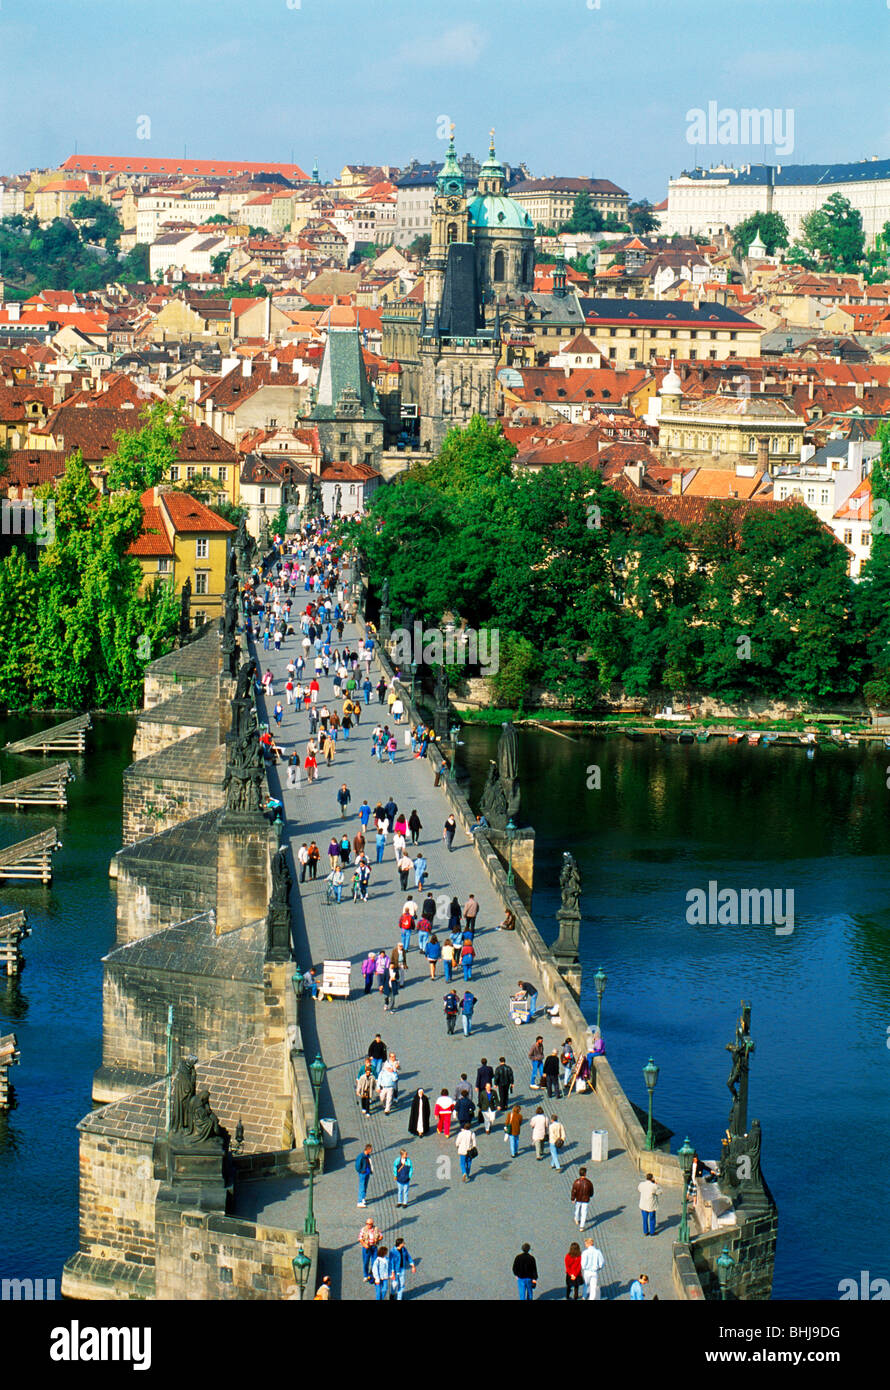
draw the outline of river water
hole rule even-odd
[[[742,998],[752,1003],[751,1034],[757,1046],[751,1064],[749,1118],[763,1122],[763,1169],[779,1205],[780,1223],[774,1294],[779,1299],[837,1299],[842,1278],[890,1277],[890,1234],[859,1186],[880,1182],[886,1170],[890,1061],[890,755],[883,748],[820,748],[728,746],[724,739],[692,745],[585,736],[568,739],[537,729],[520,733],[523,819],[537,830],[533,916],[546,941],[555,940],[562,851],[574,853],[582,875],[582,1005],[589,1019],[597,1016],[593,977],[601,964],[609,977],[603,1003],[603,1030],[611,1063],[631,1101],[646,1107],[643,1069],[651,1053],[660,1068],[654,1111],[675,1133],[674,1150],[688,1133],[703,1158],[716,1158],[729,1113],[729,1054]],[[778,889],[783,913],[793,889],[793,931],[777,933],[774,926],[700,926],[687,923],[688,893],[713,881],[722,889]],[[464,726],[462,755],[470,773],[474,808],[500,731]]]
[[[114,943],[115,895],[108,874],[109,859],[121,845],[121,775],[131,760],[134,720],[94,716],[85,757],[68,757],[77,780],[68,786],[68,809],[43,808],[19,812],[0,806],[0,845],[5,847],[55,824],[63,846],[54,855],[54,878],[51,887],[15,881],[0,884],[0,914],[26,907],[33,934],[23,942],[24,966],[17,980],[0,973],[0,1033],[16,1032],[22,1062],[8,1073],[16,1091],[16,1108],[0,1115],[0,1189],[3,1195],[3,1218],[0,1233],[0,1277],[54,1280],[58,1297],[63,1263],[77,1248],[78,1121],[91,1109],[91,1078],[101,1059],[101,958]],[[3,784],[60,761],[61,757],[0,755],[0,778]],[[47,726],[48,719],[15,718],[0,722],[0,746]]]

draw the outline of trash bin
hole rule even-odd
[[[601,1129],[594,1129],[591,1134],[591,1161],[598,1162],[602,1162],[607,1160],[609,1151],[608,1138],[608,1131]]]
[[[319,1117],[319,1124],[322,1134],[324,1148],[329,1149],[335,1147],[339,1142],[338,1124],[336,1118],[325,1118]]]

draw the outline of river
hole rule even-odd
[[[0,806],[0,845],[7,846],[55,824],[63,846],[54,855],[54,878],[51,886],[12,881],[0,885],[0,913],[27,908],[32,935],[23,942],[24,966],[17,980],[0,973],[0,1033],[16,1032],[22,1062],[8,1073],[16,1091],[16,1107],[0,1114],[0,1187],[3,1193],[3,1233],[0,1242],[0,1277],[53,1280],[59,1296],[62,1265],[78,1247],[78,1121],[91,1109],[91,1078],[101,1059],[101,958],[114,943],[115,893],[108,876],[109,859],[121,845],[121,777],[130,760],[135,722],[131,719],[94,717],[85,757],[68,756],[77,780],[70,784],[68,809],[43,808],[19,812]],[[63,759],[1,755],[0,774],[3,784]],[[47,726],[48,719],[12,718],[0,722],[0,746]]]
[[[890,1072],[890,755],[882,748],[797,748],[730,746],[722,739],[694,746],[581,735],[571,741],[546,731],[521,731],[522,819],[537,830],[533,915],[546,941],[555,940],[562,851],[574,853],[582,876],[582,1005],[591,1020],[597,1015],[593,977],[601,964],[608,977],[603,1004],[603,1029],[609,1058],[629,1098],[646,1106],[642,1069],[651,1054],[660,1068],[654,1111],[675,1133],[675,1150],[687,1133],[704,1158],[716,1158],[729,1113],[729,1054],[742,998],[752,1003],[751,1034],[757,1044],[751,1066],[749,1118],[763,1122],[763,1170],[778,1202],[780,1219],[774,1298],[837,1299],[842,1278],[890,1275],[890,1237],[875,1208],[854,1190],[879,1179],[886,1162]],[[713,881],[722,889],[778,889],[783,910],[793,889],[793,930],[777,932],[774,926],[700,926],[687,923],[688,893]],[[474,808],[500,731],[465,725],[461,754],[470,773]]]

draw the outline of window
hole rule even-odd
[[[259,490],[259,504],[264,505],[266,501],[266,488],[262,486]]]
[[[158,573],[161,574],[169,573],[170,569],[170,560],[166,556],[158,559],[157,565]]]
[[[219,481],[223,483],[227,482],[227,471],[225,466],[219,466],[217,472],[217,476]]]
[[[748,441],[747,450],[750,453],[756,453],[756,441],[754,437],[749,437]]]
[[[347,443],[348,435],[346,431],[341,431],[340,436],[339,443],[343,444]]]
[[[208,558],[209,552],[209,542],[207,537],[200,537],[196,539],[196,559],[204,559]]]
[[[812,505],[815,500],[815,489],[809,486],[806,490],[806,501],[808,505]]]
[[[207,616],[205,611],[201,610],[196,610],[193,621],[195,627],[201,627],[207,620]]]
[[[635,347],[629,349],[629,360],[635,360],[637,356],[637,348]]]
[[[861,541],[863,547],[870,547],[871,543],[871,533],[869,529],[864,529],[862,534]]]
[[[186,466],[186,480],[192,480],[195,476],[196,471],[194,466]]]
[[[828,488],[822,488],[820,495],[820,505],[825,506],[830,504],[830,493]]]
[[[170,480],[174,482],[178,481],[180,477],[180,469],[178,465],[172,465],[169,470]]]
[[[202,476],[206,479],[211,479],[211,469],[210,465],[202,465]]]
[[[848,529],[843,532],[843,542],[845,545],[852,546],[852,530]]]
[[[209,575],[207,571],[200,570],[196,570],[195,575],[195,593],[199,595],[205,595],[209,592],[208,585]]]

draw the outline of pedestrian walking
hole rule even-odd
[[[512,1270],[513,1275],[517,1278],[519,1299],[523,1301],[531,1301],[533,1297],[533,1291],[537,1284],[538,1276],[536,1261],[530,1253],[530,1247],[529,1243],[523,1243],[520,1254],[514,1259]]]
[[[361,1111],[365,1115],[370,1115],[370,1108],[375,1086],[375,1080],[374,1071],[369,1063],[364,1068],[357,1080],[356,1087],[356,1093]]]
[[[543,1111],[542,1107],[538,1106],[531,1120],[530,1125],[531,1138],[534,1143],[537,1161],[543,1160],[544,1154],[544,1144],[547,1138],[549,1122]]]
[[[570,1198],[573,1204],[573,1220],[583,1233],[586,1223],[589,1204],[594,1194],[594,1187],[587,1175],[587,1168],[582,1166],[572,1186]]]
[[[449,1094],[447,1088],[442,1089],[434,1107],[434,1113],[437,1124],[437,1133],[447,1138],[450,1136],[450,1129],[452,1114],[455,1107],[455,1103]]]
[[[486,1087],[493,1082],[494,1070],[489,1064],[486,1057],[482,1057],[476,1075],[475,1082],[475,1086],[477,1094],[477,1101],[481,1101],[481,1097]]]
[[[415,926],[414,918],[409,911],[403,911],[399,919],[399,928],[401,939],[401,943],[407,953],[410,946],[411,934]]]
[[[512,1158],[518,1157],[519,1147],[519,1138],[522,1122],[521,1109],[517,1102],[507,1116],[505,1123],[505,1136],[508,1140]]]
[[[391,1291],[393,1281],[390,1269],[388,1255],[388,1247],[379,1244],[376,1255],[371,1264],[372,1281],[375,1287],[375,1300],[380,1301],[385,1300]]]
[[[452,940],[448,939],[442,944],[442,955],[444,975],[445,981],[449,983],[452,981],[455,950]]]
[[[307,851],[308,867],[308,875],[310,880],[315,880],[317,876],[318,863],[320,856],[320,851],[314,840],[310,844]]]
[[[562,1084],[564,1089],[567,1089],[570,1083],[575,1063],[575,1058],[572,1041],[571,1039],[567,1038],[564,1043],[560,1052],[560,1062],[562,1069]]]
[[[472,1162],[478,1152],[475,1141],[475,1134],[469,1123],[463,1123],[456,1139],[456,1146],[460,1161],[463,1182],[470,1182]]]
[[[369,1142],[364,1147],[361,1153],[355,1160],[355,1168],[358,1175],[358,1192],[359,1200],[357,1204],[359,1208],[366,1206],[366,1196],[370,1177],[373,1173],[373,1167],[370,1156],[372,1152],[372,1146]]]
[[[389,1256],[389,1264],[392,1281],[392,1293],[395,1300],[402,1301],[405,1292],[408,1272],[416,1273],[416,1264],[408,1251],[403,1237],[398,1237]]]
[[[401,972],[399,966],[391,959],[389,970],[384,983],[383,993],[384,997],[384,1011],[396,1012],[397,1000],[401,982]]]
[[[554,1048],[544,1061],[543,1066],[543,1076],[546,1086],[548,1099],[561,1099],[561,1092],[559,1082],[560,1062],[558,1049]]]
[[[430,1131],[430,1104],[429,1099],[422,1088],[418,1088],[413,1098],[409,1114],[408,1131],[417,1137],[421,1137]]]
[[[528,1053],[528,1057],[532,1064],[530,1089],[541,1089],[540,1080],[543,1072],[544,1052],[543,1036],[538,1036]]]
[[[407,1149],[401,1148],[398,1156],[393,1164],[393,1174],[397,1187],[397,1206],[407,1207],[408,1201],[410,1184],[413,1177],[413,1163],[408,1154]]]
[[[430,979],[435,980],[438,962],[442,955],[442,946],[434,932],[430,937],[426,947],[426,954],[429,966]]]
[[[367,1048],[367,1056],[371,1061],[373,1072],[375,1078],[379,1077],[380,1072],[387,1057],[387,1047],[378,1031]]]
[[[418,815],[416,809],[412,809],[408,819],[408,826],[410,833],[411,843],[416,845],[419,841],[419,836],[423,827]]]
[[[277,727],[280,727],[283,718],[284,710],[280,700],[277,700],[273,710],[273,715]]]
[[[647,1173],[644,1180],[638,1184],[639,1198],[639,1207],[642,1214],[643,1234],[647,1236],[654,1236],[656,1231],[656,1215],[659,1196],[662,1190],[655,1181],[652,1173]]]
[[[398,1082],[398,1075],[387,1059],[382,1066],[377,1079],[378,1095],[386,1115],[390,1115],[396,1087]]]
[[[565,1257],[565,1284],[566,1290],[565,1297],[567,1301],[573,1296],[577,1302],[583,1285],[582,1264],[582,1256],[579,1244],[573,1240]]]
[[[413,862],[403,848],[403,850],[397,862],[397,868],[401,890],[406,891],[408,887],[408,878],[413,866]]]
[[[565,1129],[555,1113],[550,1118],[548,1130],[548,1142],[551,1159],[551,1167],[561,1172],[561,1165],[559,1161],[559,1151],[564,1147],[566,1139]]]
[[[363,1274],[365,1282],[373,1282],[371,1276],[371,1266],[376,1254],[381,1237],[381,1233],[374,1223],[374,1218],[369,1216],[361,1229],[358,1240],[362,1252]]]
[[[467,990],[463,995],[461,1002],[461,1018],[463,1031],[465,1036],[469,1036],[471,1032],[473,1013],[477,1002],[477,997]]]
[[[417,942],[419,951],[425,956],[431,935],[431,924],[425,916],[422,914],[417,920],[418,941]]]
[[[455,1031],[456,1021],[460,1006],[460,1002],[455,991],[448,991],[443,999],[443,1004],[446,1022],[446,1030],[448,1034],[453,1035]]]
[[[292,789],[300,787],[302,769],[299,755],[295,749],[291,754],[288,760],[287,773],[287,786]]]
[[[457,827],[456,820],[452,812],[447,818],[444,824],[443,833],[443,838],[450,853],[453,848],[453,843]]]
[[[389,968],[389,958],[384,951],[379,951],[377,956],[374,980],[375,988],[382,993],[384,981]]]
[[[455,1117],[459,1125],[472,1124],[475,1118],[475,1106],[470,1097],[469,1085],[467,1083],[459,1087],[455,1107]]]
[[[370,951],[362,963],[361,971],[364,983],[364,994],[368,995],[372,990],[376,964],[376,955],[374,951]]]
[[[490,1134],[495,1120],[498,1106],[497,1098],[492,1085],[489,1082],[480,1094],[478,1105],[480,1116],[484,1122],[484,1133]]]
[[[307,844],[303,843],[297,853],[297,860],[300,866],[300,873],[299,878],[301,883],[305,881],[306,874],[309,861],[308,850]]]
[[[427,861],[421,852],[414,861],[415,888],[423,890],[425,886],[425,879],[427,872]]]
[[[598,1281],[600,1272],[604,1266],[605,1262],[602,1252],[596,1247],[593,1239],[589,1237],[585,1239],[585,1247],[581,1259],[581,1270],[586,1292],[587,1301],[597,1301],[599,1293]]]
[[[341,819],[346,819],[347,808],[351,800],[351,794],[346,783],[343,783],[337,793],[337,799],[340,809]]]
[[[629,1293],[629,1297],[631,1301],[646,1301],[646,1291],[649,1281],[648,1275],[642,1272],[636,1280],[631,1283]]]
[[[512,1069],[506,1062],[504,1057],[500,1057],[496,1068],[493,1074],[493,1080],[498,1092],[499,1107],[503,1110],[507,1109],[510,1094],[514,1087],[514,1074]]]
[[[460,961],[463,972],[464,981],[468,981],[472,979],[472,972],[475,955],[472,939],[465,939],[462,944],[460,954]]]
[[[363,831],[367,831],[367,827],[371,814],[371,809],[366,799],[364,799],[359,809],[359,816]]]
[[[479,907],[478,902],[473,893],[470,893],[463,907],[463,915],[466,928],[471,932],[476,932]]]

